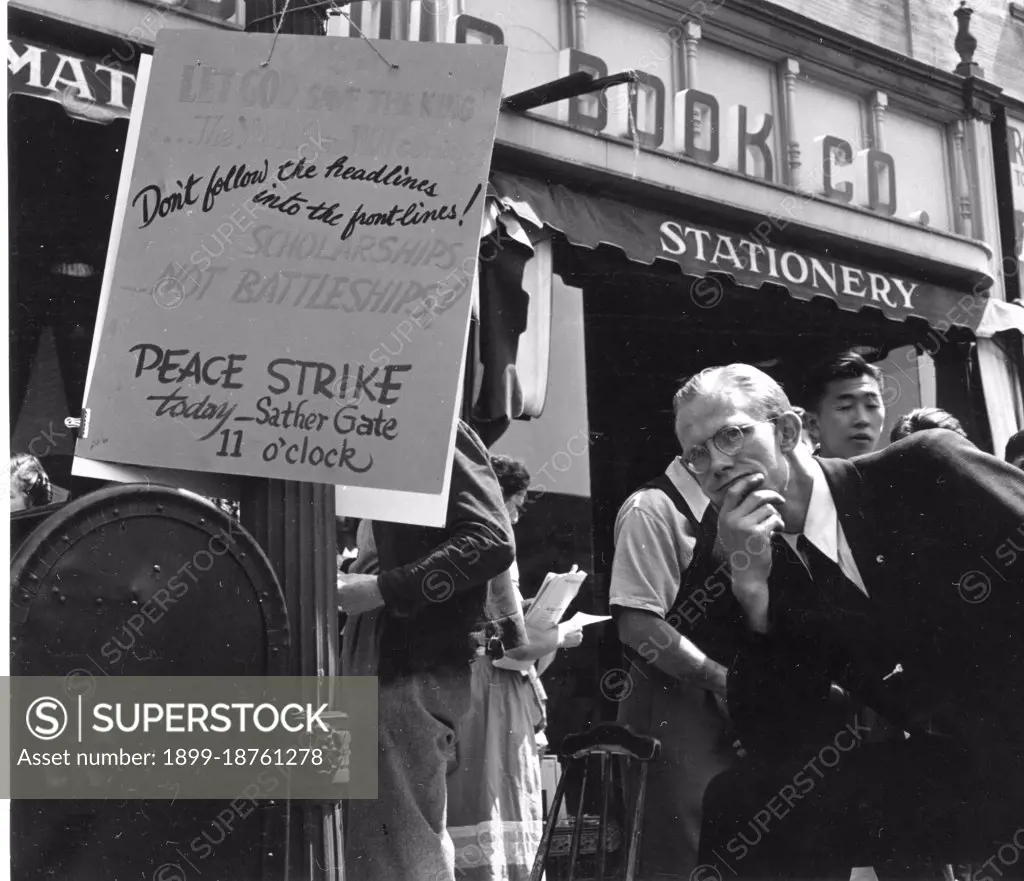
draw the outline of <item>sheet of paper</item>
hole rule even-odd
[[[611,620],[611,615],[595,615],[582,612],[578,612],[566,621],[559,625],[562,628],[569,630],[579,627],[584,627],[593,624]]]
[[[544,631],[557,626],[560,631],[568,625],[559,623],[578,593],[579,589],[587,574],[574,565],[570,572],[561,574],[549,573],[527,611],[525,616],[526,622],[531,629]],[[504,657],[493,662],[497,668],[524,672],[530,669],[532,661],[519,661]],[[609,616],[602,617],[578,613],[570,620],[575,621],[582,617],[589,619],[582,624],[594,623],[599,620],[606,620]],[[548,666],[555,653],[551,653],[538,661],[538,669]]]
[[[549,573],[526,614],[527,622],[537,629],[543,630],[557,625],[576,596],[583,581],[587,578],[587,573],[580,571],[575,565],[569,573],[559,574]]]

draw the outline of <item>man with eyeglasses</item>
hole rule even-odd
[[[984,862],[1020,832],[1024,808],[1024,555],[1005,552],[1024,519],[1024,475],[952,432],[921,432],[885,450],[853,461],[814,458],[800,440],[801,422],[778,383],[754,367],[736,364],[702,371],[682,388],[680,414],[682,459],[719,512],[718,535],[751,636],[728,669],[727,690],[729,712],[749,757],[715,779],[705,794],[701,862],[739,877],[848,878],[851,866],[874,865],[881,877],[924,877],[932,864]],[[859,727],[829,713],[830,684],[837,683],[906,732],[895,742],[867,743]]]
[[[610,582],[610,604],[624,648],[629,687],[619,692],[618,722],[659,738],[663,747],[655,773],[648,777],[643,832],[637,878],[641,881],[688,880],[697,866],[702,796],[709,781],[728,767],[735,757],[724,707],[726,669],[745,630],[741,610],[730,589],[724,562],[714,550],[715,513],[696,481],[677,456],[663,473],[633,493],[621,508],[615,526],[615,551]],[[626,769],[629,802],[637,797],[640,768]]]

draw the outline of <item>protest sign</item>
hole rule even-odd
[[[486,180],[496,125],[505,57],[505,48],[315,37],[256,35],[163,30],[158,36],[131,173],[118,195],[123,218],[106,283],[86,397],[89,426],[76,455],[101,462],[232,475],[248,475],[342,485],[345,514],[438,523],[443,519]]]

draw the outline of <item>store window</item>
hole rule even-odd
[[[768,62],[734,51],[704,38],[698,48],[699,89],[715,96],[720,113],[719,149],[720,155],[717,166],[739,171],[739,126],[743,125],[746,133],[755,134],[764,128],[767,116],[771,116],[770,129],[766,143],[772,158],[771,180],[782,183],[783,152],[781,148],[780,119],[774,66]],[[763,152],[757,149],[747,149],[746,174],[763,179],[769,178]],[[710,121],[705,117],[702,121],[702,137],[706,139],[712,136]],[[742,124],[738,114],[741,107],[745,109],[745,119]]]
[[[797,140],[801,148],[801,176],[803,184],[816,193],[828,193],[830,188],[838,189],[850,185],[853,204],[861,204],[864,194],[856,193],[853,156],[844,154],[842,148],[830,147],[825,138],[846,141],[854,153],[869,146],[870,139],[861,100],[854,94],[832,87],[802,72],[796,88],[795,130]]]
[[[947,132],[941,124],[889,106],[889,96],[877,91],[853,92],[817,78],[813,73],[803,72],[798,82],[795,103],[795,130],[801,149],[803,183],[807,188],[830,199],[936,229],[953,231],[952,191]]]
[[[954,231],[946,130],[942,125],[897,111],[890,107],[884,115],[884,150],[893,156],[898,177],[897,186],[900,201],[896,217],[924,222],[926,218],[919,215],[923,211],[927,216],[927,225],[936,229]]]
[[[680,87],[675,74],[678,46],[668,21],[624,15],[617,4],[590,4],[587,13],[587,51],[603,59],[610,73],[635,69],[642,80],[637,86],[638,94],[635,106],[631,112],[627,85],[608,89],[604,97],[608,107],[609,121],[605,133],[615,136],[627,136],[631,130],[629,113],[634,112],[636,129],[641,132],[657,133],[656,137],[648,138],[644,146],[666,149],[670,148],[674,121],[674,93]]]

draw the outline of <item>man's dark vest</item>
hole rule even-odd
[[[727,667],[731,664],[747,633],[741,607],[732,592],[727,559],[717,542],[717,512],[709,504],[703,520],[699,521],[667,474],[663,474],[643,485],[640,489],[656,489],[664,493],[691,525],[697,538],[691,563],[682,575],[676,598],[665,616],[667,622],[713,660]],[[637,653],[624,647],[628,656],[635,660]]]

